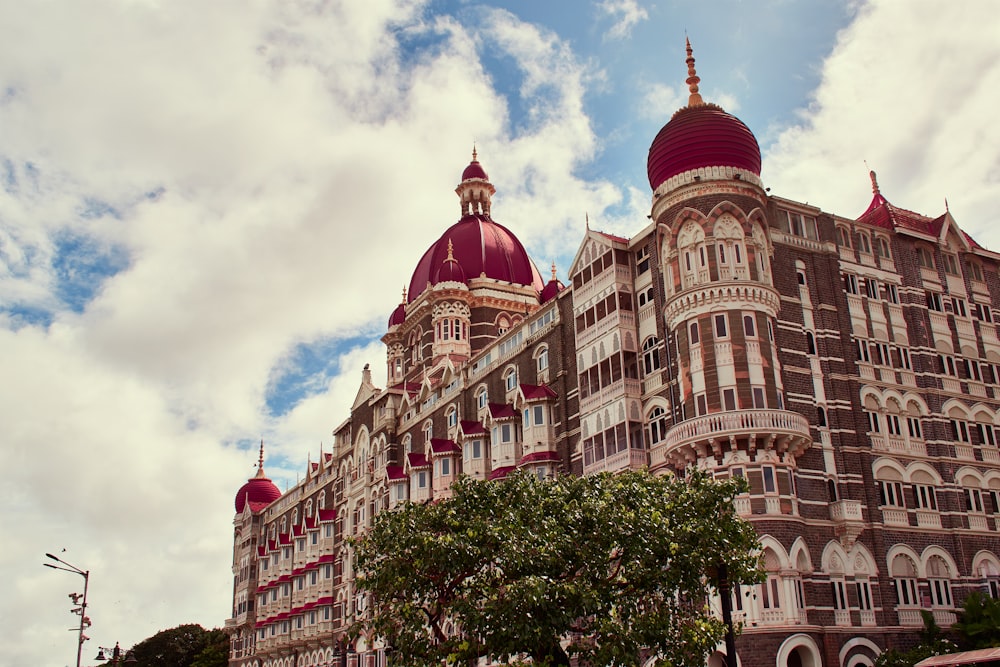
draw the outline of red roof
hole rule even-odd
[[[554,462],[559,460],[558,453],[550,450],[532,453],[522,457],[518,463],[518,467],[531,463],[546,462]]]
[[[557,393],[544,383],[541,385],[519,384],[522,396],[527,400],[537,400],[557,397]]]
[[[477,435],[487,433],[485,428],[479,421],[472,421],[460,420],[460,426],[461,430],[464,435]]]
[[[556,296],[561,291],[564,289],[563,283],[556,279],[551,279],[542,290],[539,296],[540,303],[546,303]]]
[[[327,509],[318,509],[318,516],[320,521],[331,521],[336,519],[336,511],[331,508]]]
[[[505,466],[493,470],[490,474],[488,478],[490,480],[502,479],[507,476],[508,473],[515,469],[515,466]]]
[[[510,404],[506,404],[488,403],[488,407],[491,415],[494,419],[516,417],[518,414]]]
[[[600,231],[596,231],[596,233],[612,241],[624,244],[628,244],[629,239],[623,237]]]
[[[429,284],[433,285],[443,281],[473,279],[481,276],[517,284],[533,286],[539,292],[543,290],[545,284],[521,243],[512,232],[494,221],[485,213],[464,215],[458,222],[447,229],[444,233],[422,256],[411,278],[407,298],[411,303],[422,294]]]
[[[432,454],[460,453],[461,449],[458,444],[453,441],[445,439],[441,439],[431,438],[431,446]]]
[[[411,452],[407,454],[407,459],[411,468],[431,467],[431,464],[422,453]]]
[[[882,195],[876,192],[868,208],[857,220],[856,222],[887,229],[895,229],[899,228],[918,232],[936,237],[939,233],[944,220],[944,216],[933,219],[915,212],[900,208],[893,205]]]
[[[701,104],[680,109],[658,133],[650,146],[647,164],[648,179],[653,190],[672,177],[690,170],[709,167],[733,167],[747,170],[759,176],[761,169],[761,153],[754,135],[744,123],[715,104]]]
[[[406,480],[406,475],[402,466],[392,465],[386,465],[386,471],[387,479],[391,481]]]

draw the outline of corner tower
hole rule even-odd
[[[760,179],[761,155],[755,137],[741,120],[701,98],[691,44],[686,43],[689,92],[688,105],[678,110],[656,136],[648,152],[647,171],[653,192],[652,209],[659,263],[663,276],[663,319],[677,380],[672,402],[671,425],[661,440],[651,443],[650,462],[652,468],[683,468],[689,465],[757,478],[766,486],[788,485],[797,454],[812,443],[807,419],[786,409],[781,365],[773,337],[781,301],[771,278],[772,245],[766,216],[767,198]]]

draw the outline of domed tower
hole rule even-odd
[[[766,195],[760,180],[761,156],[755,137],[741,120],[701,98],[690,41],[686,45],[690,96],[688,105],[678,110],[656,136],[649,150],[647,170],[653,193],[652,215],[664,284],[663,314],[677,379],[672,426],[650,452],[652,468],[683,468],[693,464],[705,468],[738,468],[732,473],[762,478],[769,489],[779,477],[786,485],[797,454],[811,443],[807,419],[786,409],[781,367],[773,338],[780,301],[772,280],[770,261],[773,250],[768,231]]]
[[[390,316],[388,330],[383,339],[387,347],[388,376],[391,384],[417,381],[427,373],[432,375],[444,365],[460,366],[529,313],[537,309],[545,286],[540,274],[515,235],[491,218],[491,202],[496,191],[473,149],[472,160],[463,172],[456,193],[460,200],[460,216],[423,255],[415,268],[402,302]]]
[[[263,463],[264,452],[262,440],[256,475],[248,480],[238,491],[235,498],[235,509],[232,565],[233,583],[232,616],[224,623],[231,640],[231,658],[251,657],[254,652],[257,618],[255,601],[258,577],[259,539],[265,509],[281,496],[280,489],[264,474]]]

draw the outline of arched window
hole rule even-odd
[[[425,443],[429,443],[432,438],[433,434],[433,424],[429,419],[422,427],[423,438]]]
[[[931,555],[927,562],[927,572],[932,606],[949,608],[953,607],[951,589],[950,585],[951,573],[948,563],[939,555]]]
[[[872,250],[870,238],[866,232],[859,232],[858,236],[859,244],[859,251],[863,253],[872,254]]]
[[[807,331],[806,334],[807,350],[807,354],[812,356],[817,354],[816,343],[814,334],[810,331]]]
[[[851,235],[848,228],[841,226],[836,227],[837,232],[836,236],[838,245],[847,248],[852,248]]]
[[[667,431],[666,420],[666,411],[661,407],[657,406],[651,412],[648,418],[650,438],[651,445],[655,445],[664,439]]]
[[[643,354],[643,364],[644,372],[647,376],[660,368],[660,361],[658,347],[658,340],[655,336],[651,336],[644,341],[642,346]]]
[[[889,242],[886,238],[880,235],[876,235],[875,250],[877,256],[887,259],[892,259],[892,257]]]
[[[489,399],[488,391],[485,386],[478,388],[476,395],[477,407],[480,411],[487,407]]]
[[[536,365],[538,371],[543,371],[547,369],[549,364],[549,355],[547,346],[540,346],[536,353]]]
[[[826,409],[822,406],[817,406],[817,420],[818,426],[823,427],[827,427],[827,414]]]
[[[921,268],[934,269],[936,268],[932,251],[923,246],[917,246],[917,253],[918,263]]]
[[[516,389],[518,381],[516,368],[510,368],[505,372],[504,377],[505,389],[509,392]]]
[[[902,608],[907,607],[913,608],[919,606],[920,602],[918,594],[918,572],[914,562],[910,557],[904,554],[898,554],[893,558],[890,569],[894,582],[897,599],[897,605]]]
[[[457,426],[458,418],[458,414],[456,406],[450,406],[446,412],[446,418],[447,426],[450,428]]]
[[[497,335],[500,336],[504,335],[511,327],[511,320],[506,315],[502,315],[497,318],[496,322],[497,330]]]

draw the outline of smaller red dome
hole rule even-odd
[[[242,513],[248,502],[252,511],[259,511],[281,497],[281,492],[275,484],[263,475],[263,469],[259,468],[257,475],[242,486],[235,497],[235,507],[237,515]]]
[[[405,304],[401,302],[393,311],[388,321],[388,328],[402,324],[405,320]]]
[[[435,284],[443,282],[454,282],[465,283],[467,279],[466,275],[460,264],[453,257],[449,256],[439,267],[432,281]]]
[[[488,176],[478,160],[474,159],[465,169],[462,174],[461,180],[464,181],[472,179],[476,179],[489,180]]]

